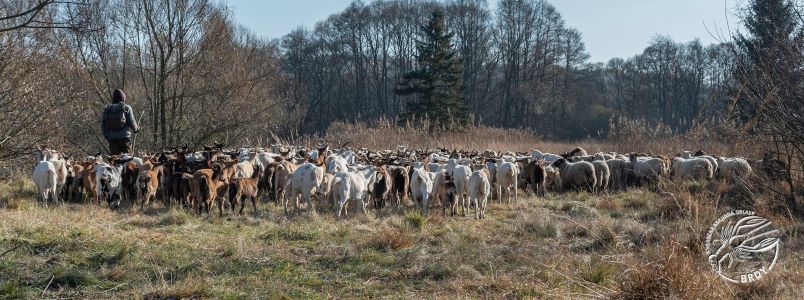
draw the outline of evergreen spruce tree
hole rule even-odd
[[[747,34],[737,34],[735,41],[739,51],[739,62],[736,69],[735,78],[739,84],[736,104],[738,120],[750,126],[751,131],[755,130],[754,126],[763,123],[760,119],[762,102],[775,98],[786,96],[784,87],[789,87],[789,80],[794,80],[794,72],[797,67],[788,59],[791,42],[795,37],[797,22],[792,2],[788,0],[751,0],[747,14],[743,18],[743,22],[747,30]]]
[[[441,9],[437,9],[432,14],[428,23],[421,27],[421,34],[417,42],[417,58],[418,68],[403,75],[395,91],[399,95],[417,95],[416,99],[407,102],[405,110],[402,115],[403,119],[409,120],[413,118],[418,119],[430,118],[433,125],[450,129],[457,127],[465,126],[469,120],[468,108],[461,99],[462,79],[462,63],[452,43],[453,33],[448,31],[445,24],[445,15]]]

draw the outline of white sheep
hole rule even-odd
[[[558,169],[563,185],[562,187],[584,187],[591,192],[597,185],[597,178],[595,172],[594,164],[584,161],[573,163],[562,158],[556,161],[552,165],[553,167]]]
[[[719,157],[717,161],[719,166],[719,176],[723,178],[734,181],[747,179],[752,173],[752,167],[746,159],[737,157],[731,158]]]
[[[428,173],[424,169],[420,168],[414,168],[411,178],[410,185],[411,193],[417,208],[422,208],[423,214],[427,214],[428,205],[430,196],[433,190],[433,181]]]
[[[597,153],[593,155],[595,160],[599,160],[604,161],[615,159],[615,154],[600,152]]]
[[[579,156],[588,156],[587,151],[580,147],[577,147],[568,153],[570,157]]]
[[[475,171],[471,174],[468,184],[469,195],[472,202],[475,203],[475,217],[478,219],[485,218],[485,214],[488,198],[491,192],[491,184],[489,178],[490,175],[487,168],[483,168],[483,169]],[[467,207],[463,208],[467,210]]]
[[[495,186],[498,191],[499,201],[502,202],[503,190],[504,188],[507,193],[508,198],[507,200],[509,204],[511,201],[511,194],[513,188],[513,196],[515,203],[518,199],[518,195],[517,188],[519,173],[518,169],[515,163],[504,161],[506,162],[497,162],[496,182],[496,186]]]
[[[610,159],[605,161],[608,166],[610,175],[609,176],[609,186],[613,189],[621,190],[625,188],[627,169],[631,167],[629,166],[630,162],[620,159]]]
[[[671,172],[671,176],[676,178],[697,180],[710,179],[713,177],[713,168],[711,164],[707,159],[696,157],[688,159],[680,157],[676,157],[672,159]]]
[[[637,183],[648,182],[655,182],[662,175],[666,174],[666,167],[664,162],[661,158],[640,157],[634,153],[629,154],[630,169],[627,170],[633,173],[634,177],[637,181]]]
[[[594,160],[592,163],[594,167],[597,183],[595,187],[596,192],[606,191],[609,185],[610,177],[611,174],[610,169],[607,163],[603,161],[598,160]]]
[[[712,156],[706,155],[705,154],[699,155],[695,155],[690,151],[682,151],[681,156],[680,154],[681,157],[686,159],[690,159],[694,157],[704,158],[705,159],[709,162],[712,167],[714,173],[717,173],[717,171],[719,167],[719,163],[717,159]]]

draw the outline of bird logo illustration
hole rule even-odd
[[[714,271],[728,281],[744,283],[752,282],[761,278],[772,269],[778,256],[780,241],[780,232],[772,227],[772,223],[764,218],[757,216],[752,212],[731,212],[718,219],[710,230],[707,239],[707,248],[708,259]]]

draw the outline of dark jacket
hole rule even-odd
[[[113,97],[113,103],[106,106],[118,105],[122,106],[125,110],[126,126],[119,130],[110,130],[108,131],[103,129],[103,118],[101,118],[101,128],[103,132],[104,137],[108,140],[117,139],[130,138],[133,131],[138,131],[139,127],[136,121],[134,116],[133,109],[128,105],[124,103],[126,97],[124,93],[120,90],[115,90]]]

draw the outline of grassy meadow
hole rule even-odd
[[[308,299],[335,298],[435,298],[578,299],[601,298],[629,299],[660,298],[687,299],[804,299],[804,240],[800,236],[804,223],[777,208],[782,200],[767,189],[738,190],[723,182],[662,182],[655,186],[597,195],[571,192],[538,197],[520,192],[519,202],[511,204],[492,202],[484,221],[468,217],[442,217],[438,207],[425,216],[406,208],[352,215],[337,220],[330,211],[287,216],[273,203],[261,202],[257,214],[247,207],[245,215],[199,215],[159,204],[142,212],[129,203],[116,212],[103,205],[67,204],[45,208],[35,202],[35,187],[25,174],[0,181],[0,299],[37,298],[243,299],[289,298]],[[702,243],[712,221],[732,207],[744,207],[747,193],[754,202],[748,205],[783,231],[782,254],[775,268],[763,279],[751,285],[728,284],[711,270]],[[355,147],[373,147],[381,134],[386,145],[405,144],[415,147],[443,146],[467,149],[526,150],[539,142],[530,135],[487,129],[482,133],[443,137],[417,136],[418,144],[378,129],[344,125],[343,131],[333,130],[330,141],[367,141]],[[681,140],[632,144],[586,142],[545,144],[542,150],[558,152],[578,144],[592,151],[606,150],[668,153],[690,145]],[[741,145],[712,145],[706,151],[741,151]],[[364,135],[344,136],[356,130]]]
[[[286,216],[273,203],[263,203],[256,215],[248,208],[245,216],[198,216],[186,211],[156,206],[143,212],[129,208],[117,212],[98,206],[74,204],[45,208],[33,202],[33,186],[27,180],[4,185],[5,206],[0,212],[0,298],[136,298],[159,299],[182,298],[412,298],[642,298],[721,299],[774,298],[801,299],[804,295],[804,267],[801,263],[804,243],[798,235],[803,223],[789,221],[781,215],[771,214],[769,218],[786,233],[780,262],[767,278],[745,287],[726,283],[711,271],[702,249],[702,237],[717,214],[709,195],[724,187],[720,184],[685,183],[671,195],[644,189],[598,196],[585,193],[569,193],[538,198],[523,196],[517,204],[492,204],[486,221],[466,217],[443,218],[437,208],[426,217],[406,209],[337,219],[330,214]]]

